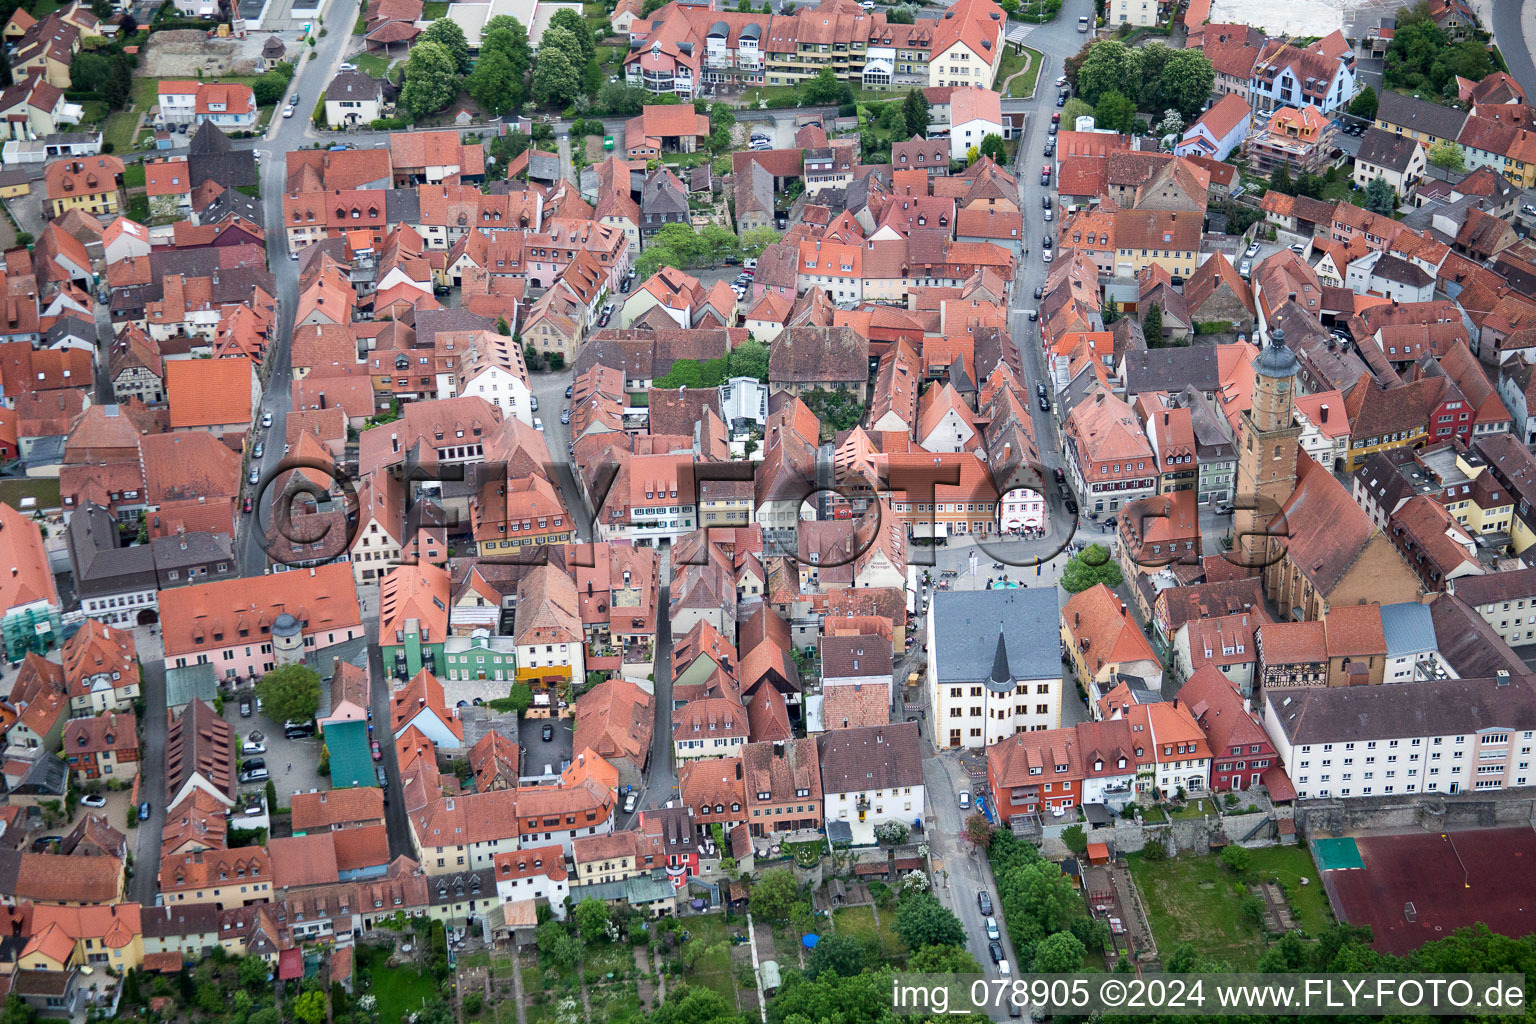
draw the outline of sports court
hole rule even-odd
[[[1483,922],[1496,932],[1517,937],[1536,931],[1536,832],[1528,827],[1319,840],[1313,852],[1336,917],[1346,923],[1371,926],[1377,950],[1402,955],[1465,926]]]

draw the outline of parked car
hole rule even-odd
[[[978,890],[977,895],[977,900],[979,908],[983,916],[991,916],[993,913],[993,906],[991,898],[988,892],[984,890]]]
[[[1241,263],[1239,269],[1240,276],[1246,278],[1250,276],[1251,270],[1251,261],[1245,258]]]
[[[541,732],[541,739],[545,742],[553,741],[554,735],[554,729],[551,723],[546,722],[543,726]]]
[[[295,111],[293,105],[289,105],[284,108],[282,117],[286,118],[290,118],[294,116]]]
[[[1041,395],[1038,399],[1038,403],[1042,411],[1046,411],[1049,412],[1051,407],[1048,397]]]
[[[149,819],[151,815],[151,804],[148,800],[140,802],[138,810],[140,821],[145,821]]]
[[[1032,323],[1038,320],[1038,310],[1033,308],[1026,311],[1028,318]],[[1045,255],[1047,258],[1046,262],[1049,262],[1050,253],[1048,251]]]
[[[1059,124],[1061,120],[1061,112],[1057,111],[1052,113],[1051,119],[1051,123],[1055,124]]]
[[[985,927],[987,938],[992,941],[996,941],[1000,940],[1000,931],[995,917],[990,916],[985,919]]]
[[[357,72],[357,66],[351,62],[344,62],[338,66],[341,72]]]
[[[625,795],[623,806],[623,812],[627,814],[634,812],[638,802],[637,794],[632,791]]]
[[[266,768],[264,758],[260,757],[254,757],[243,762],[242,766],[242,770],[247,771],[262,769]]]
[[[565,398],[570,399],[573,394],[573,384],[566,387],[565,392]]]
[[[970,805],[970,794],[968,791],[964,791],[959,794],[959,807],[963,810],[969,809]]]
[[[1052,252],[1048,250],[1042,252],[1042,262],[1049,265],[1053,259]]]
[[[373,760],[377,762],[382,760],[382,750],[380,744],[376,739],[371,744],[372,754]]]
[[[1041,181],[1042,185],[1050,186],[1052,170],[1051,165],[1047,164],[1042,166],[1041,173]]]
[[[377,783],[380,788],[385,790],[385,796],[386,802],[388,797],[387,790],[387,775],[383,765],[376,765],[375,772]]]
[[[99,808],[104,807],[106,803],[106,799],[104,795],[94,793],[83,796],[80,801],[83,806],[94,808]]]
[[[1044,209],[1043,219],[1048,223],[1053,221],[1053,212],[1050,208]]]
[[[266,753],[266,748],[264,742],[246,740],[242,742],[241,753],[244,755],[257,755]]]
[[[568,425],[570,422],[570,409],[566,409],[562,413],[561,420],[562,425]]]
[[[992,941],[988,943],[988,951],[991,958],[995,964],[999,964],[1003,962],[1005,958],[1004,950],[1000,942],[996,941]]]
[[[255,485],[260,482],[260,470],[256,467],[253,466],[248,475],[248,484]]]
[[[538,431],[542,432],[544,430],[544,426],[540,417],[534,417],[534,428]]]
[[[1044,397],[1047,395],[1047,390],[1046,385],[1042,382],[1038,382],[1036,388],[1037,396]]]
[[[252,452],[252,458],[260,460],[264,454],[264,443],[259,442],[254,445]]]
[[[239,781],[246,784],[265,781],[271,777],[266,767],[241,772]]]
[[[243,513],[248,514],[252,512],[253,503],[251,496],[247,496],[243,499],[242,510]]]
[[[253,706],[250,697],[245,697],[240,700],[239,711],[241,717],[251,717],[253,712]]]
[[[1041,286],[1036,286],[1034,290],[1034,298],[1039,301],[1043,295],[1043,290]]]
[[[1257,242],[1253,242],[1244,253],[1244,257],[1250,259],[1258,255],[1260,248],[1260,244]]]

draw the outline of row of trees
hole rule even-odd
[[[1187,119],[1197,116],[1203,109],[1214,86],[1215,74],[1210,60],[1201,50],[1175,50],[1158,41],[1143,48],[1132,48],[1117,40],[1100,40],[1092,43],[1066,62],[1065,72],[1083,101],[1096,106],[1108,94],[1117,93],[1131,104],[1132,111],[1174,109]]]
[[[402,112],[413,119],[429,115],[446,108],[464,87],[487,112],[498,116],[517,110],[525,100],[524,81],[532,61],[526,29],[516,18],[502,14],[489,20],[484,28],[478,62],[473,61],[464,31],[450,18],[438,18],[418,38],[403,68],[404,81],[398,103]],[[544,39],[549,42],[548,32],[556,32],[555,44],[565,50],[549,63],[553,66],[549,76],[561,89],[566,85],[560,73],[568,68],[571,53],[579,53],[579,43],[570,35],[570,19],[574,18],[588,47],[596,49],[590,32],[574,9],[557,12]],[[580,87],[580,70],[576,70],[571,95]],[[541,89],[539,72],[534,73],[535,99]],[[552,88],[552,81],[545,81],[544,89]]]

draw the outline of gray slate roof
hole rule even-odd
[[[1265,695],[1269,708],[1293,745],[1302,745],[1397,738],[1471,734],[1491,727],[1519,731],[1536,729],[1536,694],[1528,677],[1515,676],[1502,686],[1494,679],[1480,678],[1423,681],[1413,684],[1413,699],[1405,700],[1399,686],[1385,685],[1274,691]]]
[[[931,611],[935,625],[934,662],[943,684],[990,681],[1000,628],[1003,634],[1012,677],[1016,680],[1059,678],[1061,673],[1060,650],[1060,609],[1055,589],[1038,587],[986,591],[937,592]]]
[[[1406,656],[1435,650],[1437,646],[1433,616],[1428,606],[1414,601],[1381,606],[1380,611],[1388,657]]]
[[[1372,126],[1364,135],[1356,160],[1388,168],[1400,173],[1406,170],[1418,143],[1408,136],[1402,136]]]
[[[1466,112],[1385,90],[1380,95],[1376,120],[1417,130],[1435,137],[1456,139],[1468,116]]]

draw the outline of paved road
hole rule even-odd
[[[134,837],[134,874],[128,885],[128,897],[144,906],[153,906],[158,892],[158,871],[161,856],[162,834],[166,819],[165,792],[165,750],[167,730],[164,662],[162,657],[150,657],[144,646],[140,646],[144,678],[145,715],[141,725],[141,749],[154,754],[141,760],[139,778],[139,800],[151,803],[151,818],[138,824]]]
[[[261,410],[273,414],[273,425],[264,435],[265,455],[259,465],[264,471],[282,460],[286,416],[291,407],[291,337],[298,296],[298,264],[288,258],[281,228],[286,152],[307,147],[309,121],[306,115],[335,74],[349,34],[338,29],[319,40],[313,56],[302,63],[290,88],[289,97],[299,96],[299,112],[292,118],[274,117],[266,137],[249,144],[259,152],[261,160],[261,197],[265,222],[272,238],[267,260],[276,280],[279,325],[266,358],[266,381]],[[268,563],[255,525],[256,515],[242,517],[236,542],[243,574],[259,576]],[[359,11],[357,0],[332,0],[325,17],[333,25],[351,27]]]
[[[928,842],[942,866],[938,889],[965,926],[969,948],[986,971],[992,969],[976,895],[978,889],[989,890],[995,905],[999,896],[988,863],[962,838],[963,816],[957,797],[971,785],[958,755],[933,753],[925,762]],[[1054,196],[1051,189],[1040,184],[1039,169],[1045,163],[1044,148],[1057,91],[1049,85],[1060,74],[1064,59],[1080,50],[1084,38],[1075,30],[1078,15],[1093,13],[1090,0],[1067,0],[1057,20],[1029,31],[1024,43],[1046,55],[1036,96],[1027,100],[1003,100],[1004,110],[1030,112],[1015,161],[1020,205],[1026,225],[1037,225],[1034,231],[1051,228],[1040,219],[1043,196]],[[1053,493],[1048,511],[1049,527],[1060,531],[1050,544],[995,540],[979,551],[969,538],[951,538],[945,545],[931,550],[934,570],[953,569],[961,574],[952,585],[964,589],[984,587],[987,576],[1005,572],[1032,585],[1055,585],[1065,560],[1059,556],[1044,563],[1037,578],[1033,568],[1016,567],[1065,544],[1069,517]],[[1010,333],[1022,352],[1026,380],[1031,392],[1045,377],[1037,323],[1029,321],[1026,310],[1035,307],[1034,290],[1044,284],[1047,268],[1039,259],[1041,236],[1026,240],[1030,254],[1021,259],[1008,312]],[[1053,415],[1032,404],[1036,442],[1047,470],[1063,466],[1058,425]],[[1086,718],[1086,710],[1070,700],[1063,705],[1063,724]],[[1002,939],[1006,957],[1017,974],[1031,965],[1016,963],[1005,931]],[[969,575],[972,550],[976,550],[977,575]],[[991,567],[996,556],[1010,565],[999,571]],[[923,728],[924,737],[931,742],[932,728]]]
[[[1530,4],[1501,1],[1492,5],[1492,29],[1495,41],[1508,64],[1510,73],[1529,95],[1536,95],[1536,65],[1532,61],[1531,44],[1536,41],[1536,12]]]

